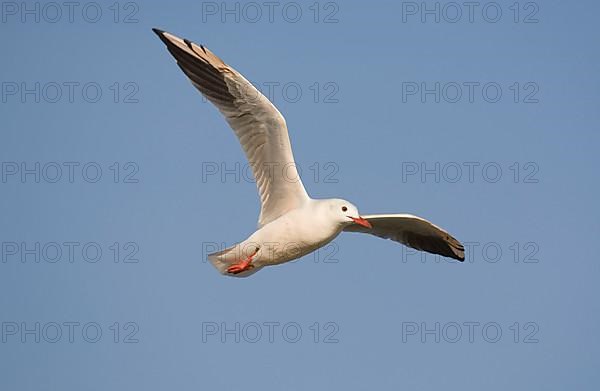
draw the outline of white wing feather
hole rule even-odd
[[[464,247],[460,242],[443,229],[422,218],[408,214],[386,214],[384,215],[366,215],[362,217],[370,222],[373,228],[367,228],[357,224],[353,224],[345,228],[344,231],[355,232],[368,233],[382,238],[394,240],[412,248],[464,261]]]
[[[290,210],[297,208],[309,199],[296,168],[290,142],[285,119],[273,104],[236,70],[229,66],[207,49],[163,31],[154,29],[155,33],[160,37],[183,71],[199,91],[219,109],[237,136],[253,171],[261,201],[261,211],[258,223],[259,227],[269,223]]]

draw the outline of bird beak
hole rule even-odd
[[[371,229],[372,227],[372,226],[369,222],[369,221],[359,216],[360,217],[354,217],[348,216],[349,218],[353,220],[353,222],[357,224],[365,227]]]

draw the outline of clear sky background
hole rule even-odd
[[[480,2],[472,7],[427,1],[428,14],[419,2],[263,2],[135,2],[77,3],[73,7],[2,1],[0,137],[0,235],[2,258],[0,265],[0,390],[201,390],[437,389],[476,390],[597,390],[600,384],[597,365],[600,346],[598,235],[599,98],[598,1]],[[205,45],[267,92],[287,119],[296,158],[309,193],[314,197],[343,197],[357,204],[362,213],[406,212],[420,215],[443,227],[467,245],[467,261],[461,263],[411,252],[401,245],[367,235],[343,234],[324,250],[293,263],[266,269],[245,280],[222,277],[205,259],[207,251],[242,240],[254,230],[260,206],[254,184],[247,179],[246,160],[233,134],[216,109],[200,97],[150,28],[158,27]]]

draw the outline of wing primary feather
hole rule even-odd
[[[426,220],[416,216],[402,214],[390,215],[378,215],[362,216],[370,222],[373,228],[369,229],[357,224],[352,224],[344,229],[345,231],[356,232],[369,233],[382,238],[396,241],[415,249],[452,258],[462,262],[465,258],[463,245],[456,239],[444,230],[438,227]]]
[[[299,178],[294,160],[285,120],[276,107],[247,80],[238,72],[224,62],[204,46],[155,28],[153,30],[159,37],[184,73],[196,88],[212,103],[219,109],[238,138],[252,169],[261,201],[261,210],[258,223],[259,228],[274,220],[288,211],[299,207],[310,199],[301,181],[288,181],[288,177]],[[285,178],[283,171],[273,175],[269,173],[273,162],[279,167],[291,167],[285,171]]]

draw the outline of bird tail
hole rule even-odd
[[[240,243],[223,250],[209,254],[208,255],[208,259],[212,264],[221,274],[232,277],[247,277],[259,271],[262,267],[255,267],[249,270],[236,274],[228,273],[227,270],[231,265],[240,261]]]

